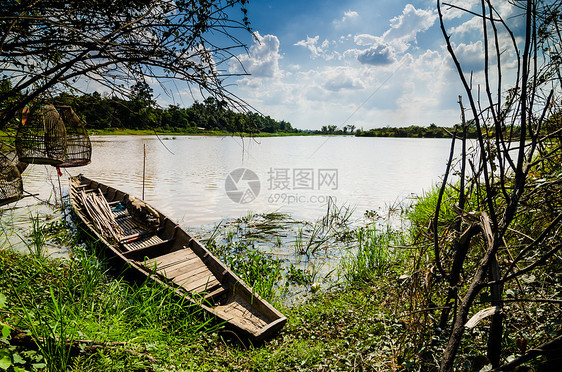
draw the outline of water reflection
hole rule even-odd
[[[171,136],[159,138],[152,136],[92,136],[92,162],[86,167],[65,169],[60,185],[63,195],[68,193],[68,176],[80,173],[137,196],[142,196],[144,149],[146,145],[146,160],[145,199],[168,216],[199,236],[208,236],[215,224],[248,215],[250,211],[259,214],[275,212],[286,213],[296,220],[314,221],[326,214],[326,204],[330,198],[354,208],[356,217],[362,216],[366,210],[380,210],[391,204],[428,189],[437,182],[444,171],[450,144],[450,140],[337,137],[284,137],[249,139],[230,137]],[[52,219],[63,218],[61,213],[49,206],[61,200],[56,170],[49,166],[31,165],[23,175],[25,190],[37,196],[26,198],[0,210],[0,216],[5,230],[0,236],[2,247],[11,245],[21,250],[27,249],[23,241],[30,231],[30,216],[38,215]],[[247,204],[236,203],[229,198],[225,189],[225,181],[229,173],[238,168],[249,168],[259,177],[260,191],[256,198]],[[291,250],[294,236],[279,235]],[[49,253],[64,256],[64,251],[53,246]],[[248,188],[251,183],[241,179],[237,187]],[[288,254],[280,249],[276,249],[276,255]]]
[[[93,151],[91,164],[84,167],[67,169],[62,180],[63,193],[68,190],[68,176],[82,173],[89,177],[138,196],[142,195],[143,153],[146,145],[145,199],[170,217],[186,227],[217,223],[223,219],[244,216],[250,211],[257,213],[281,212],[290,214],[293,218],[313,220],[324,214],[328,197],[356,208],[356,215],[360,216],[367,210],[376,210],[429,188],[438,181],[445,168],[450,142],[445,139],[413,139],[334,137],[281,137],[253,139],[232,137],[179,136],[175,137],[137,136],[92,136]],[[260,193],[251,203],[239,204],[232,201],[225,192],[225,181],[230,171],[241,167],[253,170],[260,179]],[[32,165],[23,174],[25,189],[43,200],[59,198],[56,171],[53,167]],[[37,205],[37,199],[27,198],[16,204],[14,209],[3,210],[1,218],[11,224],[19,224],[28,219],[30,209]],[[337,172],[337,185],[321,184],[319,174],[323,169]]]

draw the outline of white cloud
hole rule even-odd
[[[405,44],[416,40],[416,35],[427,30],[435,23],[437,16],[433,10],[416,9],[413,5],[407,3],[401,15],[390,20],[391,28],[383,34],[383,39],[387,42],[392,43],[390,42]]]
[[[346,31],[334,36],[334,41],[323,38],[321,34],[301,40],[292,45],[306,48],[314,62],[292,61],[270,79],[256,79],[252,76],[239,80],[237,93],[260,111],[265,112],[276,118],[290,121],[295,127],[305,129],[319,129],[322,125],[343,123],[355,111],[350,123],[367,128],[385,125],[426,125],[433,122],[440,125],[453,124],[458,119],[456,100],[460,92],[457,75],[444,48],[434,51],[411,47],[417,42],[417,36],[435,25],[436,15],[433,10],[416,9],[413,5],[406,5],[401,13],[391,20],[386,32],[379,34],[363,33],[352,35]],[[359,15],[350,12],[337,21],[358,19]],[[249,55],[262,62],[262,54],[252,49]],[[477,46],[462,45],[460,51],[468,53]],[[280,45],[273,49],[278,56]],[[287,50],[287,60],[291,50]],[[442,37],[437,31],[436,36]]]
[[[306,40],[301,40],[293,45],[297,46],[301,46],[307,48],[312,54],[313,58],[314,58],[318,57],[321,53],[322,51],[317,47],[318,39],[319,41],[319,37],[318,35],[312,38],[308,36]]]
[[[344,13],[344,16],[341,21],[344,22],[351,20],[357,19],[359,16],[359,14],[355,11],[354,11],[349,10]]]
[[[279,61],[281,58],[279,51],[280,43],[278,38],[274,35],[266,35],[262,36],[256,31],[255,36],[256,40],[255,44],[251,46],[248,54],[238,56],[239,61],[244,67],[243,69],[238,62],[232,63],[228,72],[235,73],[243,73],[246,71],[254,77],[270,78],[279,76],[281,73],[279,66]]]
[[[322,86],[326,89],[333,92],[337,92],[343,90],[349,90],[362,89],[364,88],[364,84],[358,76],[354,76],[354,72],[349,69],[345,68],[338,68],[334,69],[328,69],[324,74],[325,82]]]
[[[320,57],[326,60],[331,60],[335,58],[340,58],[340,54],[334,51],[330,51],[331,42],[325,39],[319,46],[319,41],[320,37],[318,35],[312,38],[308,36],[306,40],[301,40],[294,44],[295,46],[299,46],[307,48],[311,53],[312,58],[318,58]],[[338,43],[334,41],[333,43]]]
[[[395,60],[394,53],[390,47],[386,46],[375,46],[377,47],[372,47],[359,53],[357,56],[357,60],[362,64],[375,65],[385,65],[392,64]]]
[[[482,21],[479,17],[474,17],[469,20],[460,24],[460,25],[451,28],[449,32],[452,35],[458,36],[462,36],[476,30],[480,30],[482,27]]]
[[[383,38],[368,34],[359,34],[354,37],[354,41],[357,45],[362,46],[369,46],[376,45],[382,43],[382,39]]]
[[[483,46],[482,41],[478,41],[475,43],[466,44],[461,42],[459,45],[453,45],[453,48],[458,59],[462,67],[465,72],[478,71],[482,71],[484,68],[484,50]],[[492,63],[495,61],[491,58],[490,63]]]
[[[356,54],[359,62],[363,64],[376,65],[385,65],[390,64],[396,61],[395,55],[399,53],[405,53],[410,47],[412,42],[416,42],[416,38],[418,33],[426,31],[435,23],[437,16],[434,11],[428,10],[416,9],[412,4],[407,4],[404,9],[401,15],[390,20],[390,27],[382,36],[378,36],[367,34],[360,34],[355,36],[354,41],[358,46],[370,46],[370,48],[361,52]]]
[[[345,24],[353,21],[357,21],[359,17],[359,14],[355,11],[350,10],[346,11],[341,19],[337,19],[333,21],[333,24],[337,27],[343,26]]]

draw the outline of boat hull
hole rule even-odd
[[[178,295],[187,297],[190,301],[216,317],[240,337],[247,338],[255,342],[260,342],[275,335],[286,323],[286,317],[256,293],[221,262],[198,241],[177,224],[151,206],[150,210],[157,214],[160,222],[158,228],[153,230],[147,228],[125,209],[125,205],[130,196],[126,193],[79,175],[70,179],[70,198],[73,210],[90,234],[100,242],[106,254],[110,256],[112,264],[131,278],[138,281],[153,280],[174,290]],[[105,203],[110,208],[111,214],[105,221],[102,217]],[[91,203],[101,203],[101,208]]]

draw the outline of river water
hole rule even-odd
[[[143,162],[145,166],[144,199],[186,228],[215,224],[225,219],[246,216],[249,212],[258,213],[280,212],[289,214],[296,219],[313,220],[325,214],[328,200],[354,208],[356,217],[368,210],[382,210],[422,192],[438,182],[445,169],[450,143],[448,139],[361,138],[346,136],[309,136],[253,138],[204,136],[92,136],[93,153],[91,165],[66,169],[61,180],[62,193],[68,192],[68,176],[82,173],[89,177],[140,197],[143,192]],[[59,187],[55,169],[49,166],[30,165],[23,175],[25,189],[42,200],[57,201]],[[3,209],[1,216],[6,225],[29,225],[29,215],[41,209],[36,198],[29,197]],[[44,210],[40,213],[56,213]]]

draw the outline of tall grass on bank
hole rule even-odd
[[[5,303],[0,312],[0,321],[2,325],[2,341],[0,345],[0,355],[7,368],[28,370],[44,368],[48,371],[61,371],[70,369],[77,361],[91,366],[91,370],[125,370],[150,369],[154,358],[146,358],[143,354],[149,344],[152,355],[164,363],[169,356],[169,344],[189,343],[216,332],[220,326],[213,322],[186,298],[179,297],[170,289],[151,282],[135,285],[109,275],[104,262],[99,261],[98,256],[92,252],[92,247],[86,248],[75,246],[69,259],[51,258],[46,255],[18,253],[8,247],[0,251],[0,295]],[[93,354],[82,353],[82,349],[93,344],[102,345],[105,352],[113,350],[111,345],[119,344],[122,351],[123,363],[118,367],[104,364],[104,352]],[[32,337],[40,356],[28,354],[29,346],[12,345],[9,333],[13,329],[22,329]],[[37,224],[37,234],[42,227]]]
[[[408,250],[405,246],[407,242],[403,232],[395,230],[388,226],[385,228],[380,228],[373,224],[366,227],[358,228],[356,232],[357,245],[348,255],[342,258],[341,263],[340,274],[346,281],[351,283],[368,281],[375,276],[384,274],[392,267],[400,264],[404,262],[408,255]]]
[[[253,240],[241,241],[234,241],[231,239],[225,244],[219,245],[213,240],[207,241],[207,247],[228,267],[263,298],[269,301],[275,300],[277,294],[277,286],[281,277],[281,260],[273,257],[255,248]]]
[[[422,193],[422,195],[416,197],[414,202],[406,211],[405,216],[412,225],[414,231],[427,230],[427,228],[433,221],[435,214],[435,210],[440,190],[439,186],[434,186],[429,190]],[[440,215],[440,221],[448,221],[455,217],[455,211],[453,206],[457,200],[458,194],[456,190],[452,187],[447,187],[444,191],[441,204]]]

